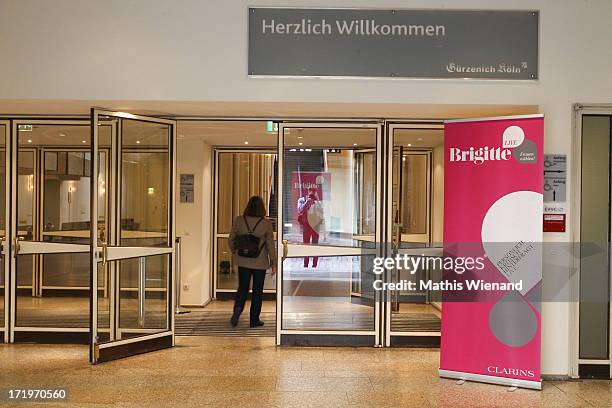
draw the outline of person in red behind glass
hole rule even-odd
[[[323,208],[316,189],[310,188],[306,196],[299,198],[297,207],[298,213],[298,223],[302,226],[303,243],[308,244],[317,244],[319,241],[319,234],[321,230],[324,219],[323,214]],[[318,262],[318,257],[313,257],[312,267],[316,269]],[[309,257],[304,257],[304,266],[305,268],[309,266]]]

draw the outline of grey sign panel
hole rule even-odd
[[[538,79],[538,41],[539,15],[538,11],[462,10],[389,10],[341,9],[249,8],[249,41],[248,74],[254,76],[389,77],[449,79],[455,78],[522,80]]]
[[[567,159],[567,155],[544,155],[544,202],[565,202],[566,200]]]
[[[194,174],[180,174],[180,203],[194,203]]]

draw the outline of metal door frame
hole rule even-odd
[[[10,251],[11,233],[10,235],[11,215],[11,172],[12,168],[11,164],[11,133],[12,129],[10,120],[0,120],[0,125],[4,125],[4,135],[5,141],[4,145],[5,167],[5,215],[4,238],[0,243],[0,250],[2,254],[3,294],[3,312],[4,323],[0,328],[2,335],[2,342],[8,343],[10,339],[10,294],[11,290],[10,277],[10,260],[11,256]]]
[[[597,104],[593,105],[573,104],[573,119],[572,145],[569,175],[571,179],[572,193],[568,200],[569,211],[571,215],[569,224],[571,237],[571,266],[574,273],[570,273],[569,282],[569,376],[573,378],[580,378],[579,368],[580,364],[609,365],[610,371],[608,376],[612,379],[612,302],[608,303],[609,324],[608,329],[608,359],[581,359],[579,353],[580,333],[579,329],[580,303],[580,246],[581,238],[580,234],[582,187],[581,183],[582,171],[582,116],[597,115],[608,116],[612,119],[612,104]],[[612,295],[612,269],[609,270],[609,295]],[[612,253],[609,265],[612,265]],[[610,215],[612,221],[612,206]]]
[[[89,359],[93,364],[143,352],[174,346],[174,324],[176,268],[175,256],[176,234],[176,139],[177,121],[95,108],[91,108],[91,181],[91,230],[92,244],[90,248],[91,281],[90,286],[90,336]],[[120,122],[124,119],[152,123],[165,124],[170,127],[168,146],[169,169],[168,180],[168,215],[167,222],[168,247],[136,247],[120,246],[121,230],[120,226],[121,214],[121,181],[122,127]],[[166,283],[167,293],[166,309],[167,329],[137,329],[141,336],[118,340],[114,340],[114,334],[120,329],[117,321],[113,321],[113,316],[117,314],[119,302],[110,303],[109,320],[111,337],[108,342],[98,342],[98,333],[103,331],[98,329],[98,278],[97,274],[98,264],[132,258],[144,258],[156,255],[168,255],[168,278]],[[98,246],[98,160],[99,144],[98,125],[101,117],[114,118],[117,122],[117,132],[111,143],[114,148],[111,152],[111,166],[110,170],[113,182],[113,206],[110,210],[111,218],[117,225],[114,239],[117,246]],[[114,298],[118,299],[119,288],[115,277],[111,276],[110,282],[116,286],[111,288]],[[141,347],[135,348],[138,342]],[[115,270],[119,269],[117,264]]]

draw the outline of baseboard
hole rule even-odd
[[[541,374],[541,377],[543,381],[568,381],[572,378],[568,375],[560,374]]]

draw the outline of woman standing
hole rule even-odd
[[[268,268],[272,268],[272,275],[276,274],[277,255],[274,243],[272,222],[266,218],[266,210],[262,198],[258,196],[252,196],[249,200],[242,216],[237,217],[233,223],[229,238],[229,246],[234,256],[234,262],[238,265],[239,284],[234,306],[233,313],[230,323],[235,327],[243,310],[248,295],[250,283],[252,277],[252,297],[250,311],[250,327],[257,327],[265,324],[259,319],[262,305],[263,291],[266,272]]]

